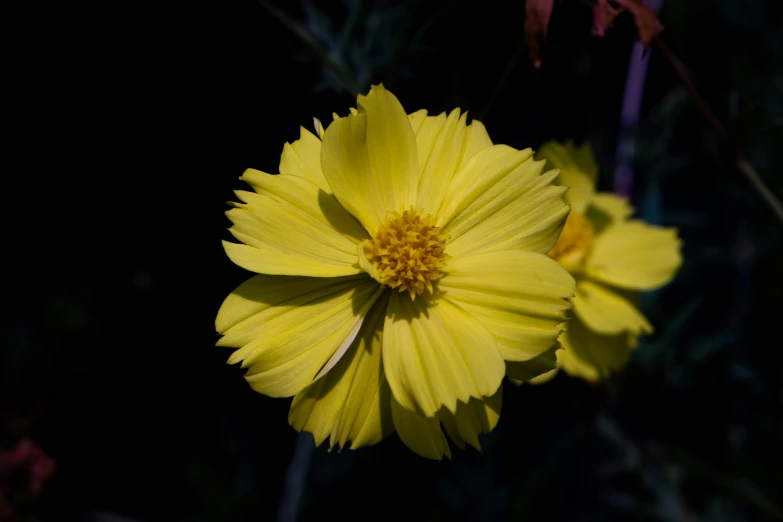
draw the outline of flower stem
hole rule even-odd
[[[296,522],[302,495],[305,487],[310,466],[311,458],[315,448],[314,440],[310,433],[303,432],[298,434],[295,445],[294,453],[286,471],[283,493],[278,513],[278,522]]]
[[[633,163],[635,151],[635,142],[634,137],[640,120],[642,99],[649,61],[649,54],[644,52],[644,46],[641,41],[636,41],[633,46],[629,63],[625,89],[622,103],[620,127],[616,150],[616,164],[614,180],[614,189],[617,194],[630,199],[632,191],[634,179]],[[648,6],[657,13],[660,8],[661,0],[653,0],[648,2]]]

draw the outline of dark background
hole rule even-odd
[[[356,99],[293,32],[255,1],[28,5],[5,18],[11,37],[6,68],[7,147],[3,311],[0,320],[0,454],[26,438],[39,446],[56,467],[37,499],[25,497],[25,471],[3,476],[3,490],[20,520],[132,520],[235,521],[276,519],[298,436],[287,424],[288,401],[260,396],[247,387],[239,369],[224,365],[229,352],[215,347],[214,317],[224,297],[250,275],[227,259],[219,241],[230,237],[224,213],[245,167],[276,173],[283,142],[296,140],[299,126],[346,112]],[[293,468],[305,476],[298,519],[546,520],[737,521],[783,520],[783,342],[781,338],[783,226],[734,167],[733,157],[681,86],[669,63],[653,48],[636,135],[633,201],[643,219],[680,228],[686,263],[671,286],[645,297],[644,310],[658,330],[641,344],[626,372],[596,387],[562,375],[543,387],[506,385],[503,414],[496,430],[483,438],[484,453],[457,451],[452,461],[434,463],[413,455],[394,435],[376,447],[339,453],[320,448]],[[591,37],[592,1],[556,1],[542,69],[531,67],[523,37],[524,4],[485,0],[481,2],[351,2],[274,4],[341,62],[364,89],[382,80],[410,112],[425,107],[433,114],[459,106],[484,122],[494,142],[535,148],[549,139],[589,140],[601,167],[600,188],[611,191],[621,106],[635,28],[630,14],[621,15],[604,38]],[[665,0],[660,16],[666,28],[661,37],[691,72],[695,83],[739,147],[779,198],[783,196],[783,12],[777,0]]]

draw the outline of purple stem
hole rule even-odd
[[[278,513],[278,522],[297,522],[301,500],[306,484],[311,462],[311,457],[315,450],[315,444],[311,433],[302,432],[297,435],[294,452],[286,472],[283,487],[283,492]]]
[[[618,195],[629,198],[632,192],[634,179],[633,162],[635,151],[635,134],[640,120],[641,106],[645,81],[649,62],[649,53],[643,56],[643,44],[637,40],[633,46],[630,58],[621,112],[620,127],[616,151],[616,166],[614,179],[615,191]],[[657,14],[663,0],[648,0],[647,4]]]

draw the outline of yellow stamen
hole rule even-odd
[[[373,276],[382,284],[400,291],[408,291],[413,300],[425,290],[433,292],[432,282],[442,277],[441,268],[447,257],[443,250],[448,236],[443,229],[432,224],[433,216],[422,216],[420,211],[415,211],[411,208],[400,213],[394,212],[382,223],[373,239],[362,242],[361,248],[374,273]]]
[[[578,272],[581,268],[584,257],[592,244],[594,233],[591,223],[583,216],[572,211],[570,212],[560,236],[554,247],[550,251],[547,255],[556,260],[571,273]]]

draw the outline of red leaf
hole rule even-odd
[[[623,9],[618,8],[616,9],[609,4],[609,0],[597,0],[594,7],[593,30],[593,35],[598,36],[604,36],[607,29],[611,27],[614,19]]]
[[[529,50],[529,56],[535,68],[540,68],[542,62],[543,50],[546,46],[546,40],[549,22],[553,8],[554,0],[526,0],[525,8],[526,12],[526,17],[524,27],[525,36]]]
[[[593,23],[593,35],[602,36],[611,25],[615,17],[625,10],[631,13],[634,18],[639,38],[645,48],[649,46],[653,39],[661,33],[663,26],[654,11],[642,0],[596,0]]]

